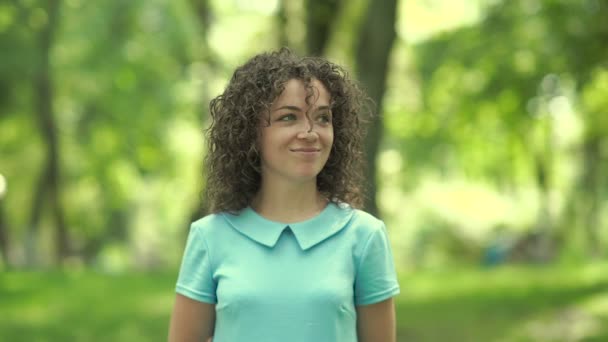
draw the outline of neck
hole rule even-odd
[[[260,190],[256,195],[251,204],[252,208],[260,215],[270,220],[287,223],[299,222],[314,217],[324,209],[328,201],[317,191],[316,181],[311,183],[292,184],[266,184],[262,182]]]

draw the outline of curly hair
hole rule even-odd
[[[223,211],[235,213],[248,206],[260,187],[261,171],[258,143],[261,115],[268,112],[272,103],[282,92],[288,80],[297,79],[303,82],[308,93],[312,94],[311,82],[315,78],[326,87],[330,95],[334,141],[327,162],[317,177],[317,188],[324,197],[335,203],[345,202],[356,208],[362,207],[363,167],[362,143],[364,131],[363,124],[367,115],[371,114],[368,97],[342,67],[320,57],[299,57],[285,47],[277,51],[257,55],[236,69],[223,93],[210,101],[211,124],[205,132],[207,148],[204,164],[206,179],[205,190],[207,210],[212,213]]]

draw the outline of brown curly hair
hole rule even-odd
[[[207,151],[204,162],[206,178],[206,206],[210,213],[225,211],[234,213],[248,206],[259,189],[261,181],[258,136],[261,115],[268,112],[272,103],[282,92],[287,81],[291,79],[302,80],[311,95],[311,79],[317,79],[326,87],[331,97],[332,124],[334,131],[334,140],[328,161],[317,177],[318,191],[331,202],[345,202],[356,208],[362,207],[363,169],[362,142],[364,118],[371,113],[368,97],[340,66],[319,57],[299,57],[285,47],[277,51],[258,54],[236,69],[223,93],[210,102],[211,123],[206,132]]]

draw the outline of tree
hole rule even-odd
[[[4,208],[2,199],[2,195],[0,193],[0,255],[2,258],[2,262],[6,265],[10,266],[9,253],[9,242],[8,229],[6,220],[4,212]]]
[[[55,38],[58,22],[60,2],[56,0],[47,1],[46,13],[47,21],[39,33],[39,57],[38,66],[35,72],[33,82],[36,113],[40,131],[45,143],[47,160],[40,173],[36,188],[29,227],[29,237],[31,241],[28,255],[32,256],[34,252],[34,243],[44,204],[49,203],[55,227],[56,249],[56,261],[58,262],[66,258],[69,254],[70,250],[61,191],[60,153],[57,130],[57,126],[53,109],[54,91],[50,54]]]
[[[210,70],[218,68],[220,64],[209,46],[208,35],[211,24],[212,10],[208,0],[191,0],[191,6],[195,9],[196,17],[199,29],[199,34],[202,56],[196,56],[201,62],[206,64]],[[189,221],[192,222],[209,213],[208,204],[205,200],[202,189],[199,193],[199,199],[189,217]],[[209,88],[205,85],[200,94],[201,102],[199,113],[201,127],[203,127],[205,119],[208,117],[208,105],[211,99]],[[204,174],[200,176],[204,179]],[[184,231],[187,235],[188,230]],[[189,227],[187,224],[183,227]]]
[[[554,245],[556,240],[568,241],[564,235],[582,226],[565,222],[556,211],[555,192],[566,194],[571,204],[565,206],[567,214],[590,218],[584,225],[587,231],[589,243],[598,239],[595,233],[600,225],[595,219],[601,198],[594,189],[602,189],[599,175],[604,167],[599,152],[596,148],[599,123],[589,119],[598,117],[589,111],[582,116],[587,133],[581,147],[581,177],[571,191],[557,182],[559,162],[572,155],[572,148],[565,149],[557,144],[555,136],[560,133],[554,125],[557,118],[555,101],[567,99],[567,103],[577,104],[577,94],[586,86],[608,55],[606,45],[602,43],[607,37],[606,25],[602,19],[606,14],[607,7],[597,2],[546,1],[533,6],[527,1],[502,1],[489,6],[478,24],[442,34],[418,45],[415,49],[424,97],[424,108],[419,120],[433,123],[424,135],[426,139],[406,144],[408,150],[405,154],[418,160],[410,160],[410,165],[443,165],[447,168],[464,170],[466,175],[493,180],[500,190],[514,191],[530,182],[538,190],[539,208],[536,221],[529,229],[539,235],[537,250],[538,259],[547,259],[553,251],[545,246]],[[422,151],[441,151],[441,153],[419,153]]]
[[[369,127],[365,148],[367,163],[366,176],[365,178],[368,182],[365,192],[366,196],[365,205],[366,210],[375,215],[379,215],[376,199],[377,188],[376,184],[377,172],[376,160],[384,128],[382,113],[383,109],[382,102],[385,91],[390,53],[396,36],[395,28],[397,0],[378,0],[369,2],[367,11],[359,31],[359,39],[356,43],[355,62],[357,76],[375,104],[374,112],[378,114]]]
[[[306,0],[306,30],[307,28],[306,40],[307,54],[314,56],[321,56],[323,55],[332,30],[332,24],[335,18],[335,13],[338,13],[341,5],[341,0]]]

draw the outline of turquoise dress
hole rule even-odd
[[[396,295],[400,292],[386,229],[383,222],[364,212],[347,206],[330,203],[320,214],[308,220],[291,224],[286,224],[267,220],[248,207],[242,210],[236,215],[221,213],[209,215],[192,224],[182,262],[176,288],[177,293],[201,302],[216,304],[216,319],[214,342],[357,342],[355,306],[377,303]]]

